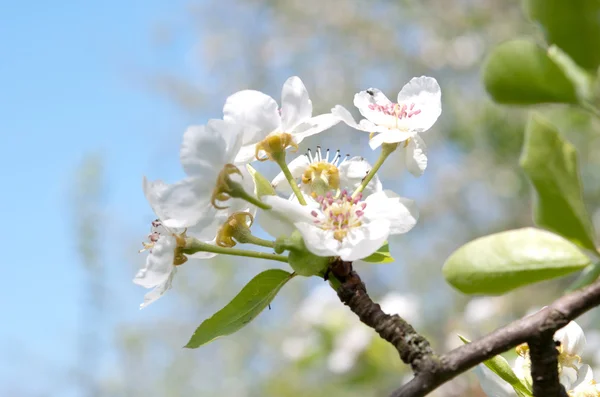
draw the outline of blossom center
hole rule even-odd
[[[310,163],[303,173],[301,179],[303,184],[306,185],[314,198],[325,195],[330,190],[337,190],[340,186],[340,172],[338,167],[350,156],[348,154],[343,160],[338,149],[333,159],[329,160],[329,149],[327,149],[325,156],[322,155],[320,146],[318,146],[314,156],[309,149],[306,155]]]
[[[330,191],[324,196],[316,197],[324,217],[320,218],[316,210],[311,212],[312,216],[315,217],[314,223],[322,229],[332,231],[335,239],[341,242],[347,235],[351,229],[361,226],[365,208],[367,204],[361,201],[361,193],[353,199],[351,194],[344,190],[338,198],[334,198]]]
[[[373,104],[369,104],[368,106],[370,110],[377,111],[387,115],[396,117],[399,120],[410,118],[417,115],[421,113],[421,109],[417,108],[415,103],[406,104],[406,103],[401,104],[395,103],[390,103],[385,105]]]
[[[141,242],[144,248],[138,252],[142,253],[147,250],[151,253],[156,243],[160,238],[161,234],[165,232],[165,229],[160,220],[158,219],[151,222],[151,231],[147,238],[147,242]]]

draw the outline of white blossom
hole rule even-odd
[[[357,123],[347,109],[340,105],[333,108],[331,113],[337,116],[348,125],[356,129],[374,134],[370,141],[370,146],[374,149],[385,143],[391,143],[406,142],[404,146],[406,153],[405,162],[409,171],[416,176],[421,176],[427,165],[427,149],[425,143],[418,134],[426,131],[431,128],[441,114],[441,90],[436,80],[431,77],[422,76],[413,78],[399,92],[396,104],[389,100],[380,90],[373,88],[360,92],[354,96],[354,104],[364,118]]]
[[[307,90],[299,77],[289,77],[282,88],[281,109],[273,98],[259,91],[253,90],[246,90],[240,91],[228,97],[223,109],[224,120],[234,122],[243,126],[242,148],[235,158],[236,163],[244,163],[255,160],[257,144],[269,136],[284,133],[290,134],[296,146],[305,138],[321,132],[340,122],[339,118],[329,113],[312,117],[312,103],[309,98]]]

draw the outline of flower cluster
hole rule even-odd
[[[572,321],[569,324],[555,333],[554,337],[559,354],[558,358],[559,364],[559,380],[566,390],[569,397],[600,397],[600,385],[595,382],[591,366],[582,363],[581,356],[584,351],[586,340],[583,330],[576,322]],[[481,363],[476,370],[481,386],[488,396],[501,397],[517,397],[517,391]],[[517,358],[512,369],[514,373],[528,390],[532,390],[531,363],[528,346],[524,344],[517,347]]]
[[[399,93],[397,103],[392,103],[381,91],[372,88],[355,95],[354,103],[365,119],[357,123],[347,109],[337,104],[329,113],[313,116],[312,102],[300,77],[291,77],[284,83],[280,107],[270,96],[255,90],[241,90],[225,100],[222,119],[209,120],[205,125],[189,127],[183,136],[179,159],[187,177],[172,184],[144,179],[143,187],[145,195],[156,216],[143,251],[148,253],[145,264],[134,278],[135,284],[154,289],[145,296],[143,307],[154,301],[170,288],[177,267],[192,259],[209,258],[219,254],[264,258],[264,252],[232,248],[237,244],[253,244],[273,249],[272,259],[288,262],[297,273],[301,255],[353,261],[369,257],[385,245],[389,236],[408,232],[417,223],[418,211],[414,202],[383,188],[376,174],[387,157],[398,149],[406,153],[406,166],[411,173],[421,176],[427,164],[425,144],[419,135],[431,127],[441,113],[441,92],[436,80],[430,77],[413,78]],[[288,163],[286,156],[287,149],[297,150],[302,140],[331,128],[342,121],[355,129],[370,132],[370,148],[381,148],[381,154],[373,167],[362,157],[341,156],[340,151],[309,151]],[[273,160],[282,171],[269,184],[249,163]],[[277,240],[264,240],[252,234],[252,224],[258,224]],[[280,255],[288,251],[289,257]],[[319,269],[314,275],[322,275]]]

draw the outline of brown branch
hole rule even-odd
[[[533,384],[533,395],[536,397],[568,397],[565,389],[560,383],[558,369],[558,351],[553,336],[554,332],[545,332],[536,337],[528,341],[529,351],[531,362],[531,373]]]
[[[600,279],[586,288],[573,292],[558,299],[552,304],[533,315],[518,320],[487,335],[480,339],[453,350],[434,361],[429,361],[429,369],[418,371],[412,380],[392,393],[391,397],[421,397],[458,375],[480,363],[542,334],[548,333],[553,335],[555,331],[563,327],[570,321],[600,304]]]
[[[340,300],[352,310],[360,319],[364,323],[375,330],[382,338],[392,344],[397,350],[403,362],[410,365],[416,373],[429,368],[429,362],[434,361],[435,357],[428,341],[416,332],[413,327],[398,315],[388,315],[382,311],[380,305],[373,302],[367,293],[365,286],[356,272],[352,270],[352,263],[339,260],[331,265],[330,271],[342,284],[336,289]]]

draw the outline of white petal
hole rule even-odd
[[[513,388],[506,382],[484,365],[480,364],[473,369],[479,381],[481,387],[488,397],[516,397],[517,395]]]
[[[349,111],[344,107],[340,105],[336,105],[335,107],[331,109],[331,113],[349,126],[356,129],[364,131],[371,131],[369,130],[365,130],[362,126],[357,123]]]
[[[300,143],[305,138],[316,134],[324,131],[332,127],[337,124],[341,121],[338,117],[332,114],[323,114],[311,118],[296,126],[292,131],[287,131],[292,134],[296,143]]]
[[[391,110],[394,105],[380,90],[372,88],[368,89],[368,90],[357,93],[354,98],[354,104],[359,110],[362,115],[373,123],[380,126],[393,127],[397,124],[397,117],[392,113],[383,111],[376,108],[372,109],[373,107],[384,106]]]
[[[211,223],[216,211],[210,202],[213,186],[213,182],[202,181],[197,178],[187,178],[177,183],[169,185],[161,181],[149,182],[144,178],[143,188],[146,197],[158,218],[162,220],[164,225],[170,228],[182,228],[198,224],[204,225]]]
[[[593,371],[589,365],[585,364],[586,365],[582,365],[578,372],[576,382],[569,388],[567,388],[568,391],[571,390],[577,391],[578,388],[583,389],[589,386],[594,379],[593,376]]]
[[[309,158],[305,155],[302,155],[297,157],[288,164],[288,167],[294,179],[300,178],[310,164]],[[272,180],[272,184],[277,191],[288,194],[292,192],[292,190],[282,171]]]
[[[282,93],[281,111],[282,129],[285,132],[291,132],[295,127],[308,119],[312,116],[312,104],[307,91],[303,83],[299,77],[293,76],[288,79],[283,86]]]
[[[554,335],[554,340],[559,341],[563,348],[563,352],[573,355],[582,355],[585,347],[586,341],[584,333],[582,329],[575,321],[571,321],[563,328],[557,331]]]
[[[305,244],[308,250],[315,255],[325,257],[338,255],[340,246],[339,241],[335,239],[332,231],[323,230],[312,223],[302,222],[298,222],[294,224],[302,236]]]
[[[565,386],[566,390],[571,390],[578,379],[578,370],[574,368],[562,366],[559,375],[559,382]]]
[[[405,233],[412,229],[417,223],[419,216],[419,211],[414,201],[409,199],[404,198],[389,190],[384,191],[372,194],[365,199],[366,205],[364,216],[370,220],[381,219],[385,219],[389,220],[391,224],[390,229],[390,234],[400,234]]]
[[[405,159],[407,168],[411,174],[417,177],[421,176],[426,168],[428,160],[427,157],[427,149],[425,143],[419,135],[415,135],[409,140],[406,148]]]
[[[345,189],[352,191],[356,189],[362,182],[362,181],[373,167],[362,157],[356,156],[342,162],[339,166],[340,184],[341,189]],[[382,190],[382,185],[377,175],[376,174],[363,191],[363,196],[365,197],[371,194]]]
[[[135,284],[140,285],[146,288],[151,288],[164,283],[169,277],[175,268],[173,264],[174,258],[174,251],[176,247],[176,242],[174,237],[169,235],[161,235],[155,245],[148,253],[145,264],[137,273],[133,281]]]
[[[274,237],[289,236],[295,229],[294,222],[311,222],[315,218],[310,214],[311,210],[308,206],[303,206],[297,202],[290,201],[277,196],[262,196],[263,202],[271,206],[271,210],[263,211],[258,220],[260,226],[268,233]]]
[[[403,131],[396,129],[386,129],[386,130],[376,135],[370,139],[369,144],[372,149],[375,149],[380,146],[384,143],[395,143],[402,142],[414,136],[416,134],[412,131],[408,130]]]
[[[390,222],[385,219],[380,219],[365,223],[362,227],[351,229],[348,234],[343,240],[339,253],[342,260],[347,261],[353,261],[364,258],[372,254],[378,250],[389,236],[390,228]]]
[[[155,301],[163,295],[167,291],[171,288],[173,278],[176,273],[176,268],[173,268],[173,270],[170,274],[168,278],[162,283],[158,285],[151,291],[144,295],[144,302],[140,305],[140,309],[144,308]]]
[[[404,127],[417,132],[422,132],[431,128],[441,114],[441,90],[436,80],[431,77],[422,76],[411,79],[402,89],[398,95],[398,105],[406,105],[410,108],[414,103],[413,111],[420,110],[420,113],[408,118],[402,119]]]
[[[276,101],[266,94],[253,90],[245,90],[238,92],[227,98],[223,111],[225,121],[234,123],[240,125],[242,129],[242,146],[245,150],[237,155],[235,162],[242,162],[241,157],[248,158],[249,145],[253,145],[261,141],[265,138],[272,132],[281,130],[281,119]]]

